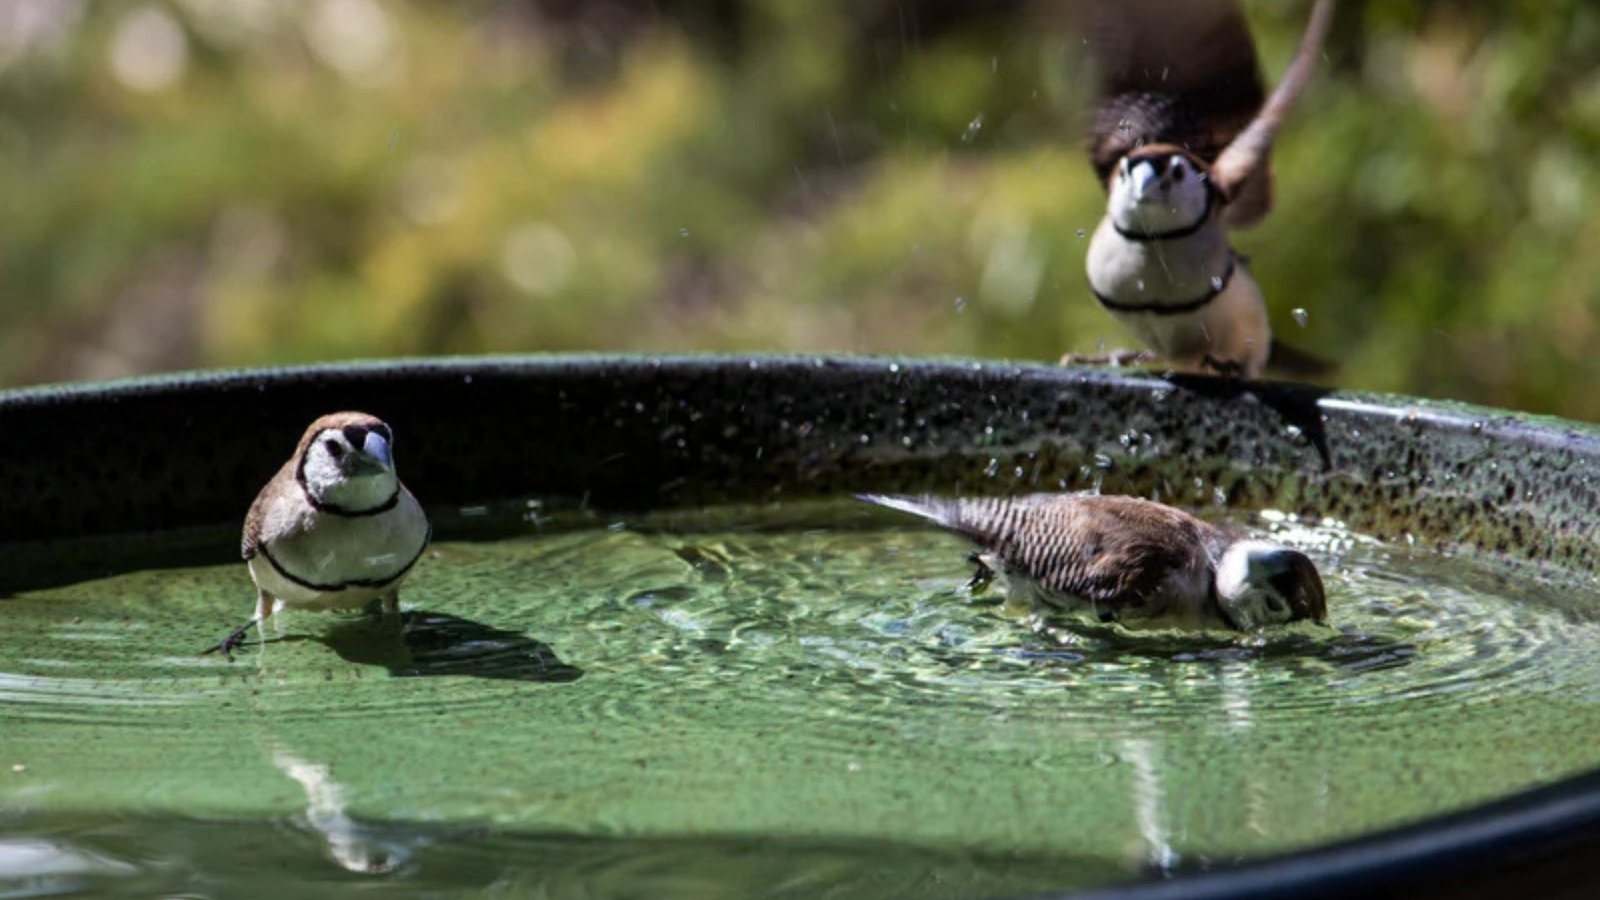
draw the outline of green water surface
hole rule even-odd
[[[68,891],[234,893],[242,885],[314,893],[368,880],[498,893],[609,897],[984,896],[1083,886],[1296,848],[1415,820],[1600,765],[1600,633],[1592,597],[1476,561],[1379,544],[1336,528],[1257,518],[1246,524],[1310,552],[1328,581],[1331,627],[1300,625],[1265,635],[1140,635],[1038,615],[968,588],[967,544],[956,536],[847,503],[591,521],[490,542],[436,544],[406,584],[404,626],[356,614],[288,613],[231,663],[195,654],[249,614],[254,594],[243,565],[140,572],[0,599],[0,895],[43,895]]]

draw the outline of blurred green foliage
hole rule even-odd
[[[1104,201],[1080,149],[1087,90],[1077,49],[1048,3],[703,0],[697,3],[290,0],[12,0],[0,20],[0,381],[10,384],[180,368],[415,354],[558,349],[859,351],[1052,359],[1129,341],[1086,293],[1082,257]],[[1238,235],[1286,340],[1344,362],[1340,383],[1600,419],[1600,151],[1600,8],[1587,0],[1533,0],[1477,5],[1409,0],[1344,0],[1325,64],[1277,145],[1278,207],[1264,226]],[[1247,2],[1269,84],[1282,69],[1305,21],[1304,3]]]

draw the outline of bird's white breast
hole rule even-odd
[[[428,525],[418,502],[403,488],[394,508],[376,515],[353,517],[314,513],[307,528],[286,538],[266,541],[248,566],[257,585],[290,608],[329,608],[361,605],[395,588],[428,541]]]
[[[1259,375],[1270,353],[1271,333],[1263,295],[1242,261],[1236,260],[1221,226],[1206,227],[1187,237],[1170,240],[1134,241],[1119,234],[1108,217],[1102,220],[1089,249],[1087,269],[1091,286],[1098,295],[1128,305],[1181,305],[1212,292],[1232,261],[1233,270],[1218,295],[1194,311],[1169,314],[1139,311],[1110,310],[1133,334],[1174,367],[1195,371],[1206,370],[1205,358],[1237,363],[1247,378]]]

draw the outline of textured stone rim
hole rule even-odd
[[[235,551],[239,517],[306,424],[333,409],[366,409],[394,425],[402,474],[414,491],[437,515],[439,538],[471,534],[470,522],[452,510],[536,497],[610,510],[789,500],[863,490],[1002,492],[1098,487],[1196,506],[1272,509],[1321,520],[1325,516],[1382,537],[1492,555],[1589,584],[1600,565],[1592,535],[1600,473],[1600,430],[1563,421],[1462,405],[1279,384],[958,360],[733,357],[514,356],[358,363],[209,373],[0,392],[0,594],[50,576],[50,559],[81,575],[87,561],[108,570],[175,559],[226,559]],[[1440,874],[1467,845],[1450,842],[1489,821],[1496,806],[1350,846],[1364,848],[1337,858],[1377,879]],[[1540,818],[1576,797],[1600,798],[1600,774],[1525,795],[1496,845],[1527,852]],[[1599,800],[1580,823],[1567,822],[1566,847],[1600,843]],[[1456,849],[1400,859],[1394,854],[1404,834]],[[1318,866],[1316,853],[1287,858]]]

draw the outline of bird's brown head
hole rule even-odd
[[[393,432],[380,418],[362,412],[346,411],[325,415],[312,422],[300,440],[296,454],[296,478],[315,500],[338,506],[360,509],[389,498],[393,494],[397,483],[392,452]]]
[[[1135,149],[1123,156],[1108,176],[1108,212],[1114,225],[1125,233],[1159,235],[1196,230],[1209,219],[1220,198],[1210,179],[1208,166],[1203,159],[1186,149],[1170,144],[1149,144]]]

